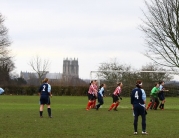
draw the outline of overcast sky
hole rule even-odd
[[[109,61],[112,59],[116,58],[120,63],[130,65],[137,69],[150,62],[150,60],[141,53],[145,52],[143,33],[138,28],[141,23],[141,19],[143,16],[141,9],[145,9],[144,2],[143,0],[0,0],[0,12],[5,18],[5,25],[9,30],[9,37],[12,42],[11,48],[12,52],[15,57],[16,72],[19,74],[22,71],[32,71],[32,70],[28,63],[34,56],[38,55],[42,58],[48,59],[51,63],[49,71],[52,73],[57,72],[62,73],[62,64],[64,58],[78,58],[79,64],[79,74],[80,78],[89,78],[90,70],[97,70],[100,63]]]

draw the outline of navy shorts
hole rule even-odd
[[[119,97],[115,95],[112,95],[113,101],[113,103],[116,103],[119,99]]]
[[[159,97],[160,101],[161,101],[165,100],[165,96],[163,95],[159,95]]]
[[[50,97],[40,97],[40,104],[42,105],[47,104],[45,105],[50,105]]]
[[[134,116],[137,116],[142,115],[140,116],[146,115],[146,112],[144,111],[146,111],[144,107],[139,104],[134,104],[136,105],[132,105],[134,106],[133,110],[134,114]]]

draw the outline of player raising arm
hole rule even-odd
[[[146,131],[146,111],[145,107],[146,101],[146,96],[145,92],[142,88],[142,81],[138,80],[136,83],[136,88],[133,89],[131,95],[131,103],[133,107],[134,122],[133,126],[134,124],[134,135],[137,135],[138,131],[137,133],[138,116],[141,115],[142,119],[142,134],[149,134]]]

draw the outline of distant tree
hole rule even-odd
[[[171,67],[175,67],[179,68],[179,0],[146,0],[145,3],[148,11],[147,12],[143,12],[145,16],[145,20],[144,18],[143,23],[141,26],[141,29],[145,35],[145,39],[147,48],[146,53],[147,54],[144,54],[156,63],[163,66]]]
[[[144,67],[143,65],[141,70],[144,71],[162,71],[162,73],[160,72],[150,72],[140,73],[139,75],[144,81],[145,79],[145,81],[150,83],[151,82],[157,82],[162,80],[165,81],[170,81],[172,78],[173,80],[173,78],[172,74],[168,73],[167,70],[161,67],[156,65],[157,64],[148,63],[150,64],[146,64]]]
[[[39,84],[41,84],[42,78],[43,80],[48,72],[49,66],[50,65],[49,60],[44,59],[44,60],[39,57],[39,56],[35,56],[37,57],[33,57],[30,61],[29,64],[33,70],[37,73],[39,81]]]
[[[99,73],[97,73],[97,76],[101,78],[101,79],[106,81],[107,83],[111,85],[112,84],[114,85],[115,84],[122,81],[122,82],[126,82],[131,81],[131,78],[135,78],[131,76],[132,74],[131,72],[130,74],[131,68],[132,70],[131,66],[127,65],[119,64],[116,59],[113,59],[109,62],[107,62],[101,63],[98,69]]]
[[[4,19],[1,13],[0,14],[0,77],[1,75],[0,80],[0,84],[7,85],[9,83],[10,79],[10,73],[15,67],[13,60],[13,58],[14,57],[10,56],[10,50],[7,48],[10,46],[11,42],[9,40],[8,35],[8,31],[6,27],[4,25]]]

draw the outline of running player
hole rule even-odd
[[[158,94],[160,90],[159,87],[159,83],[157,83],[156,82],[155,87],[153,87],[150,94],[151,100],[151,101],[148,105],[146,109],[148,109],[150,106],[150,110],[151,109],[157,110],[158,104],[159,106]]]
[[[163,81],[161,81],[159,82],[160,86],[159,85],[160,93],[159,91],[158,96],[161,102],[159,108],[163,110],[164,110],[164,104],[166,101],[165,102],[165,97],[164,92],[167,92],[169,90],[165,90],[164,86],[165,82]]]
[[[120,96],[122,89],[122,87],[123,85],[121,81],[119,84],[118,82],[118,85],[114,92],[113,91],[112,99],[113,97],[113,102],[108,111],[112,110],[114,107],[114,111],[117,111],[117,108],[120,103],[119,98],[122,100],[122,98]]]
[[[98,89],[98,84],[97,80],[94,80],[95,84],[94,82],[95,86],[94,84],[94,89],[96,89],[96,91],[95,91],[93,96],[94,96],[93,104],[92,104],[91,108],[95,109],[96,107],[96,101],[97,97],[98,93],[97,95]]]
[[[137,133],[138,116],[141,115],[142,119],[142,134],[149,134],[146,131],[146,111],[145,107],[146,101],[146,94],[144,90],[142,88],[142,81],[138,80],[136,83],[136,88],[133,89],[131,95],[131,103],[133,107],[134,122],[133,126],[134,124],[134,135],[137,135],[138,131]]]
[[[104,96],[104,88],[107,86],[105,84],[101,84],[99,88],[98,97],[97,95],[98,99],[98,104],[96,106],[96,110],[98,110],[100,106],[104,104],[103,98]]]
[[[88,92],[88,101],[89,99],[86,109],[88,111],[93,104],[94,100],[94,94],[98,92],[97,91],[95,88],[95,81],[93,81],[95,80],[91,81],[90,86]]]
[[[42,118],[43,117],[43,113],[44,105],[46,104],[47,105],[47,109],[49,117],[52,118],[51,113],[50,101],[50,97],[49,96],[53,97],[52,96],[51,90],[51,86],[52,85],[48,84],[49,79],[48,81],[48,78],[46,78],[43,80],[43,84],[42,84],[39,89],[40,103],[40,117]]]

